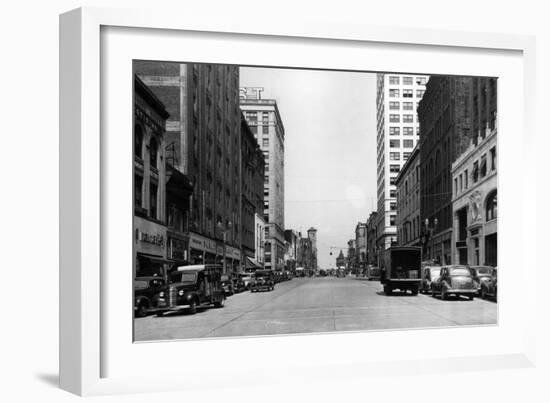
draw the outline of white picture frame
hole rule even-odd
[[[535,41],[530,36],[350,25],[328,22],[313,22],[249,21],[245,29],[239,20],[202,20],[192,16],[147,10],[117,10],[83,7],[60,16],[60,384],[62,388],[80,395],[146,392],[233,385],[246,386],[241,373],[255,373],[256,383],[272,383],[274,374],[290,379],[298,373],[302,379],[322,379],[335,371],[342,380],[350,375],[361,376],[528,367],[535,363],[536,313],[536,295],[532,292],[515,305],[505,297],[512,287],[504,267],[522,266],[521,278],[536,277],[535,253],[524,253],[530,245],[523,235],[536,230],[533,210],[528,207],[526,192],[499,194],[499,213],[515,212],[518,222],[499,222],[499,255],[506,254],[506,263],[499,267],[499,289],[503,297],[499,302],[499,325],[487,328],[462,328],[415,331],[408,336],[414,345],[425,336],[433,339],[491,337],[496,345],[487,352],[450,348],[429,353],[405,347],[386,355],[383,348],[368,352],[355,349],[367,337],[377,346],[398,344],[407,331],[266,337],[169,343],[175,361],[208,342],[208,355],[214,356],[224,349],[245,344],[252,348],[267,345],[272,352],[263,363],[254,358],[238,363],[236,373],[209,370],[198,363],[195,371],[168,372],[150,376],[131,373],[131,358],[137,353],[150,364],[154,354],[165,354],[167,343],[145,343],[138,345],[112,337],[118,317],[114,317],[113,286],[105,284],[110,274],[102,271],[117,252],[104,239],[105,220],[116,215],[106,216],[115,179],[105,179],[125,174],[106,171],[111,155],[110,147],[122,147],[101,135],[112,129],[103,104],[105,92],[114,92],[111,102],[118,96],[131,99],[131,94],[112,89],[102,78],[106,52],[101,48],[121,46],[123,37],[136,34],[125,30],[142,30],[144,42],[149,34],[155,33],[154,40],[179,41],[178,34],[193,33],[191,40],[210,35],[214,42],[223,36],[278,46],[292,42],[303,48],[315,43],[331,48],[339,57],[325,66],[309,65],[292,52],[279,65],[291,66],[293,56],[300,66],[387,71],[391,56],[353,63],[345,52],[363,52],[363,46],[378,52],[413,52],[427,55],[434,67],[430,72],[490,75],[496,60],[502,59],[504,92],[499,92],[499,135],[509,139],[513,132],[523,139],[519,147],[505,140],[499,150],[501,182],[534,188],[534,178],[519,177],[505,164],[507,156],[513,151],[518,161],[528,161],[534,151]],[[451,60],[459,60],[469,52],[487,59],[487,65],[448,67],[433,55],[442,51]],[[510,101],[500,97],[502,93],[521,97],[522,108],[513,116],[504,115]],[[210,57],[212,63],[232,61],[221,52]],[[321,341],[328,353],[319,358],[314,347]],[[110,27],[118,27],[109,42],[102,36]],[[403,63],[392,68],[411,72],[412,65]],[[339,354],[331,354],[331,346],[343,345]],[[150,52],[150,57],[161,59],[166,52]],[[273,65],[265,58],[257,58],[256,64]],[[174,54],[172,60],[182,60],[182,53]],[[516,251],[507,250],[506,245],[515,245]],[[312,51],[311,64],[317,60]],[[120,297],[126,301],[127,291]],[[279,354],[288,350],[292,355]]]

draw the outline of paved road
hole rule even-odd
[[[384,296],[380,283],[352,277],[342,278],[323,277],[319,278],[298,278],[275,285],[275,291],[255,293],[245,292],[229,297],[224,308],[199,310],[194,316],[184,312],[167,314],[163,317],[150,316],[135,319],[135,341],[254,335],[289,334],[293,333],[388,329],[493,324],[497,323],[497,304],[476,298],[472,302],[465,298],[442,301],[427,295],[404,295]]]

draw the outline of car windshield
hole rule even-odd
[[[259,271],[255,273],[255,277],[257,278],[262,277],[268,277],[269,275],[269,273],[267,272],[263,272]]]
[[[196,280],[197,273],[195,272],[176,272],[172,274],[170,278],[172,283],[180,282],[185,283],[194,283]]]
[[[468,268],[464,267],[454,267],[456,268],[452,268],[450,274],[453,276],[471,276],[471,274]]]
[[[490,275],[491,273],[491,268],[487,267],[484,267],[480,268],[476,268],[477,274],[480,275]]]
[[[433,268],[435,269],[431,269],[430,272],[432,277],[439,277],[440,275],[440,268]]]

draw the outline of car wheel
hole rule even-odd
[[[436,294],[435,290],[432,286],[431,289],[431,295],[434,299],[436,295]]]
[[[196,300],[192,300],[190,303],[189,310],[189,314],[194,315],[192,314],[196,314],[197,310]]]
[[[136,317],[145,317],[147,314],[147,307],[145,303],[143,303],[139,305],[136,313]]]
[[[164,315],[164,311],[157,311],[156,314],[157,317],[162,317]]]
[[[485,300],[487,297],[486,289],[484,288],[482,288],[481,291],[481,298]]]
[[[225,303],[225,298],[221,298],[220,300],[215,302],[215,304],[214,304],[216,308],[223,308]]]
[[[474,298],[474,295],[469,295],[468,297],[471,302]]]
[[[446,300],[447,298],[447,296],[443,288],[442,287],[440,294],[440,299],[442,300]]]

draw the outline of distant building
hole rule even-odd
[[[377,212],[371,212],[368,218],[366,223],[367,241],[367,263],[373,265],[377,265],[377,236],[378,232],[377,227],[378,220],[377,219]]]
[[[453,236],[452,241],[453,249],[452,262],[461,264],[497,266],[497,127],[497,78],[476,77],[472,79],[471,86],[472,124],[473,128],[470,146],[452,163],[452,184]]]
[[[351,270],[355,270],[357,267],[357,263],[356,244],[355,239],[351,239],[347,242],[348,244],[348,251],[346,259],[347,261],[347,269]]]
[[[169,115],[163,104],[138,76],[134,76],[134,111],[133,115],[134,133],[134,215],[133,219],[134,233],[134,276],[166,276],[169,262],[167,258],[166,198],[166,171],[164,162],[165,134],[165,125]]]
[[[265,157],[265,171],[263,192],[264,198],[264,218],[266,225],[266,235],[265,268],[282,270],[284,266],[284,149],[284,139],[285,135],[283,123],[275,99],[261,99],[260,93],[257,89],[241,88],[240,107]]]
[[[261,235],[263,239],[264,233],[258,234],[259,228],[256,224],[256,217],[263,214],[263,200],[264,166],[265,162],[264,157],[244,117],[241,117],[241,154],[240,158],[241,162],[241,215],[242,253],[244,258],[246,258],[245,266],[249,267],[254,266],[257,268],[261,267],[263,256],[259,262],[256,258],[256,249],[258,242],[257,238]],[[260,231],[265,231],[264,225]],[[263,244],[261,248],[263,251]]]
[[[403,166],[396,179],[397,195],[397,216],[396,220],[398,244],[406,246],[421,246],[420,202],[420,152],[417,144],[408,160]]]
[[[454,160],[465,151],[470,142],[471,132],[471,78],[456,76],[435,76],[430,78],[426,86],[426,92],[418,107],[418,115],[420,123],[420,217],[425,259],[434,259],[442,264],[450,264],[452,252],[451,246],[452,236],[452,187],[451,166]]]
[[[311,275],[314,271],[313,265],[312,246],[311,239],[302,237],[301,233],[299,233],[298,243],[297,250],[297,260],[296,267],[303,267],[306,275]]]
[[[356,226],[355,231],[355,239],[357,258],[358,268],[363,269],[366,267],[367,261],[367,227],[366,223],[359,222]]]
[[[418,102],[423,98],[428,77],[423,75],[377,74],[377,83],[377,195],[378,199],[377,206],[377,250],[383,250],[389,248],[397,239],[396,222],[397,208],[395,179],[401,168],[410,156],[419,139],[419,127],[417,113]]]
[[[336,268],[345,268],[346,266],[346,259],[344,255],[342,250],[340,250],[340,252],[336,259]]]
[[[284,234],[285,238],[285,269],[294,272],[297,266],[298,245],[299,241],[299,234],[294,230],[285,230]]]
[[[265,222],[263,218],[263,213],[261,214],[256,213],[255,216],[255,260],[263,267],[265,263]]]
[[[311,244],[311,260],[312,268],[313,270],[317,270],[318,266],[317,253],[317,229],[316,229],[312,227],[307,231],[308,239],[310,240]]]

